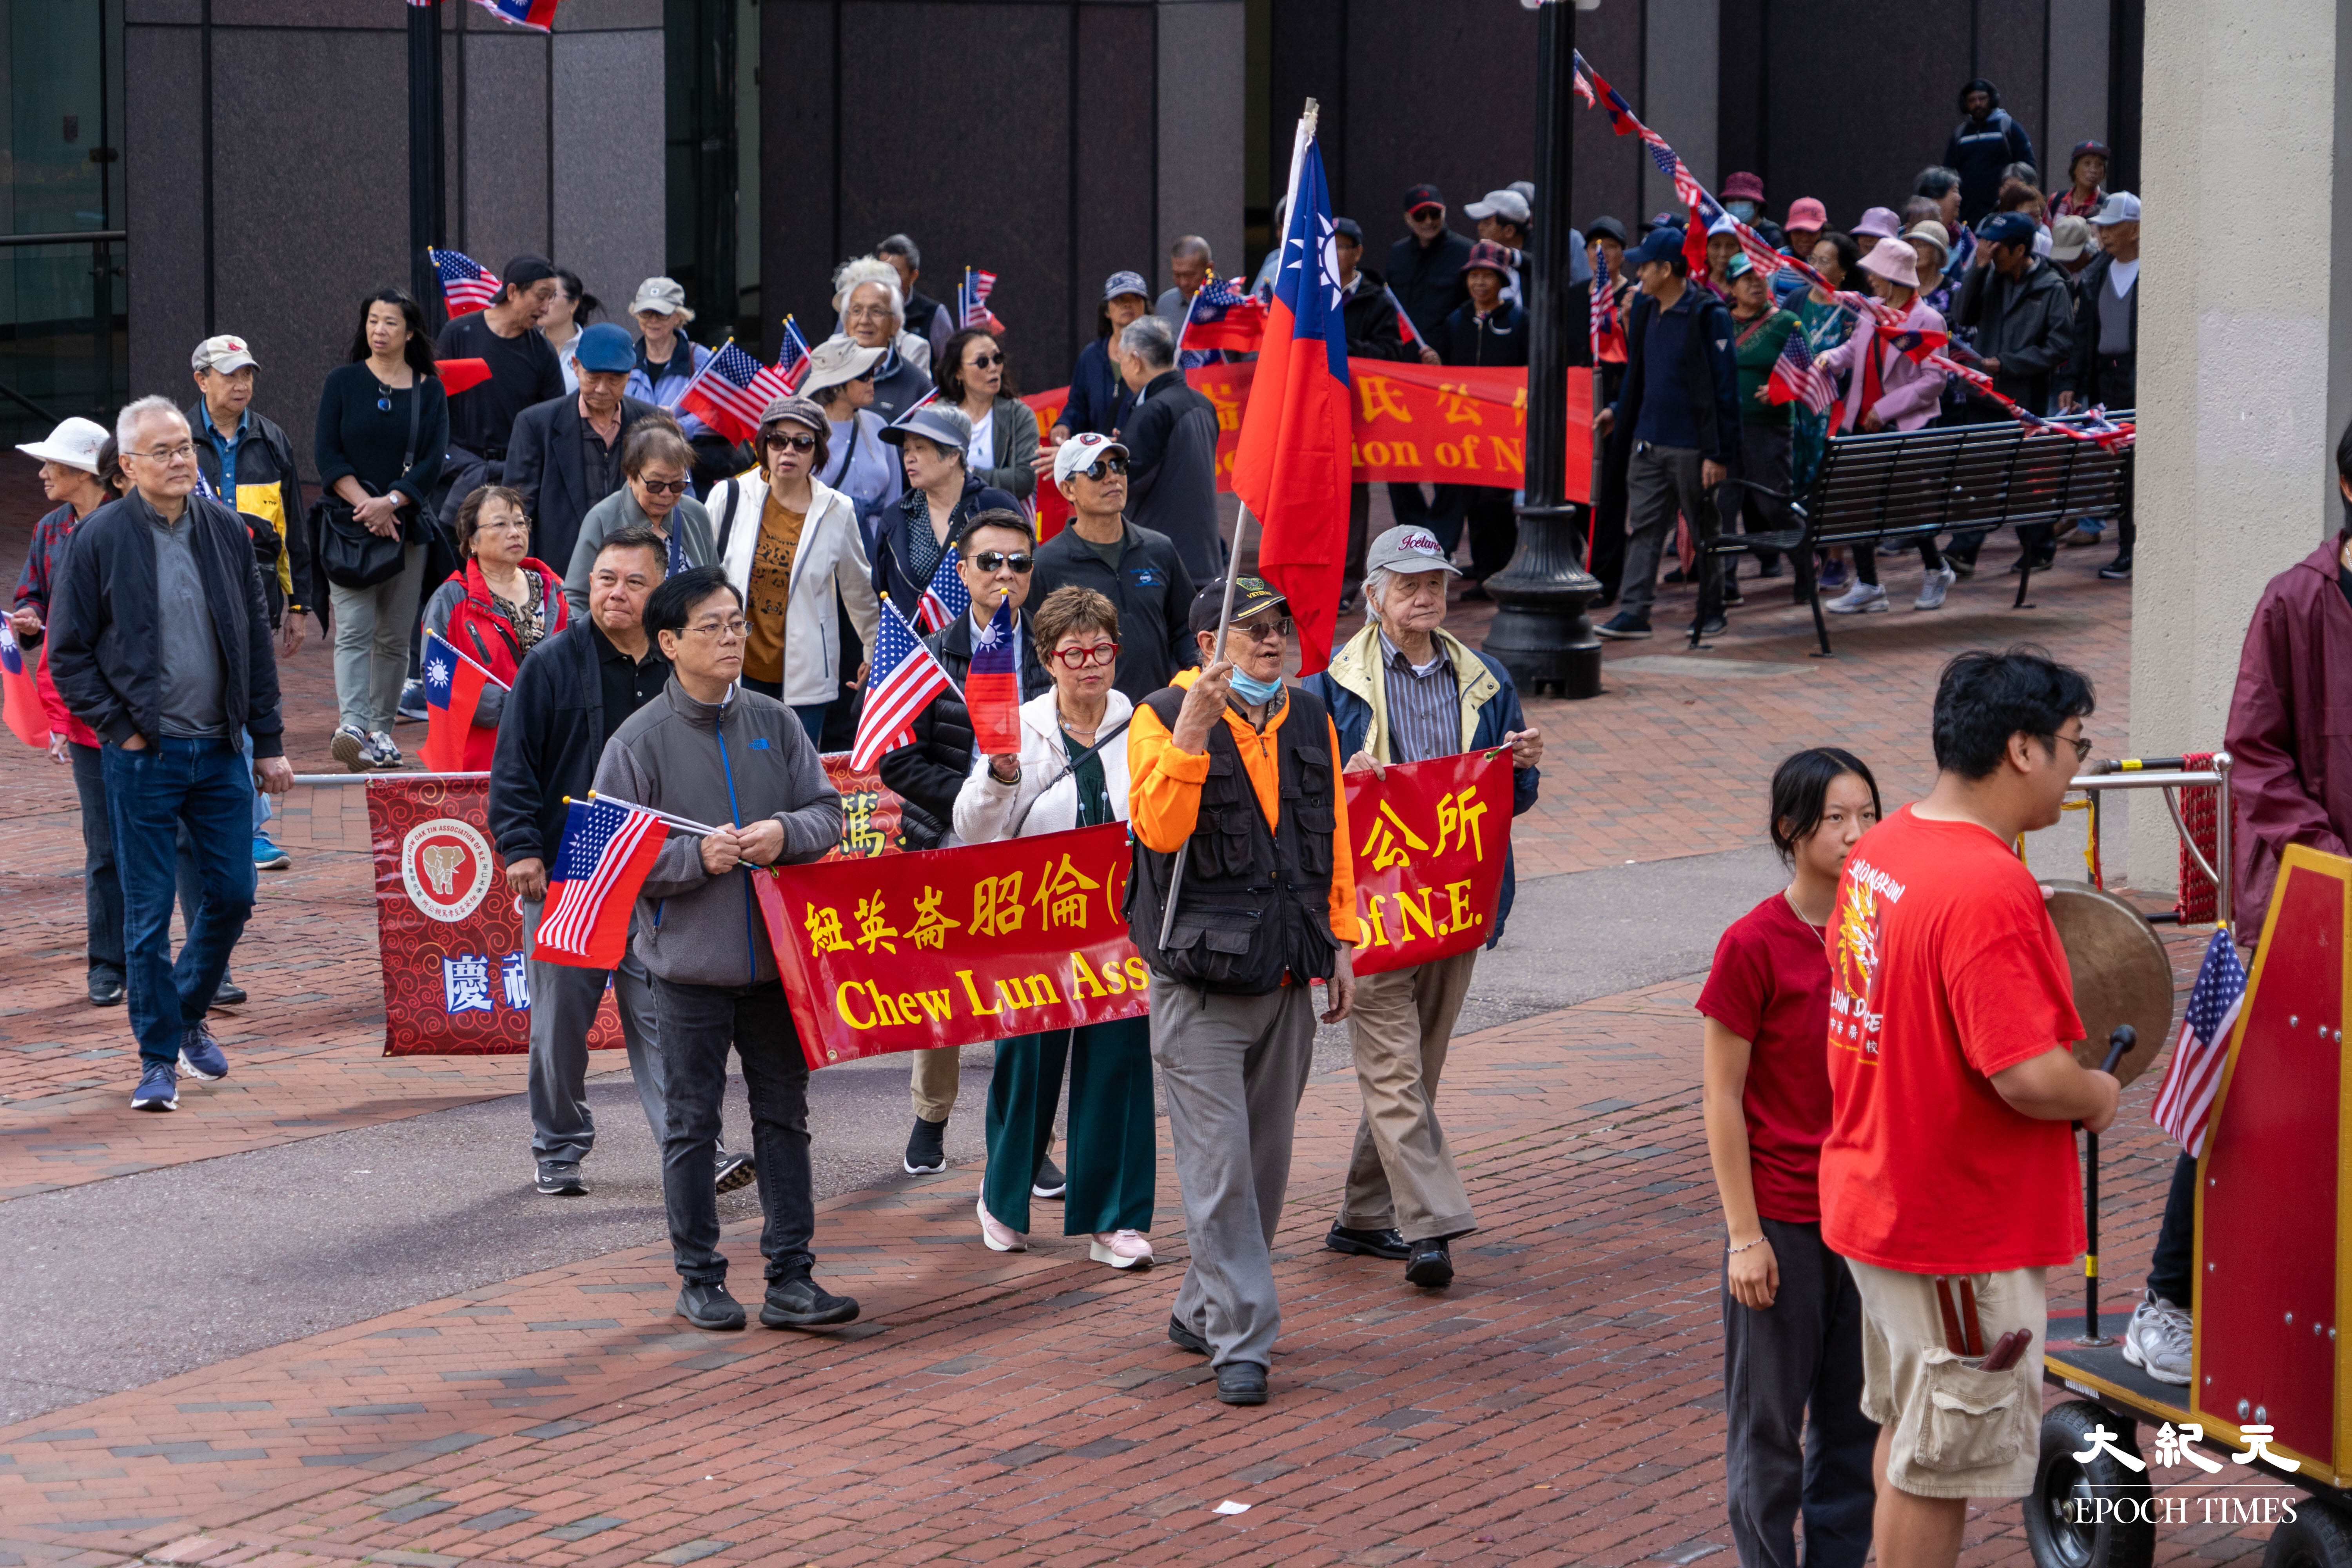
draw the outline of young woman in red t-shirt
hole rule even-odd
[[[1862,1307],[1850,1272],[1822,1242],[1817,1180],[1820,1150],[1832,1120],[1827,1052],[1831,973],[1823,942],[1847,854],[1880,815],[1879,793],[1867,765],[1843,749],[1821,746],[1785,758],[1771,781],[1769,836],[1792,878],[1724,932],[1696,1008],[1704,1015],[1704,1106],[1710,1156],[1729,1232],[1721,1297],[1726,1332],[1727,1491],[1730,1524],[1742,1564],[1795,1568],[1794,1521],[1802,1512],[1807,1568],[1859,1568],[1871,1548],[1876,1425],[1862,1415]]]

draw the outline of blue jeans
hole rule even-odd
[[[128,1009],[143,1061],[175,1064],[184,1028],[202,1020],[255,903],[257,879],[251,854],[252,773],[238,746],[228,740],[164,739],[134,752],[109,743],[100,752],[110,826],[123,901]],[[176,963],[169,954],[170,919],[175,891],[176,840],[181,826],[188,832],[203,892]]]

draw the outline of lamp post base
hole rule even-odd
[[[1600,583],[1581,567],[1584,508],[1573,504],[1518,507],[1520,542],[1508,566],[1484,584],[1499,606],[1484,642],[1484,650],[1502,663],[1524,696],[1540,695],[1549,688],[1570,700],[1591,699],[1602,693],[1602,650],[1584,610],[1600,591]]]

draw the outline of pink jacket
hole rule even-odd
[[[1856,430],[1861,412],[1859,358],[1866,342],[1879,353],[1883,395],[1873,407],[1885,427],[1902,430],[1918,429],[1935,417],[1947,377],[1944,372],[1921,364],[1894,348],[1880,345],[1873,322],[1859,321],[1846,342],[1824,355],[1825,367],[1835,374],[1853,374],[1856,378],[1844,405],[1843,431]],[[1937,311],[1916,298],[1903,325],[1907,329],[1946,331],[1946,322]]]

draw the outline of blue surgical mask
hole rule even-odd
[[[1283,682],[1279,678],[1270,680],[1261,680],[1236,668],[1231,675],[1231,692],[1248,705],[1261,705],[1271,701],[1283,689]]]
[[[1725,203],[1726,210],[1742,222],[1752,222],[1757,214],[1757,205],[1753,202],[1743,198]]]

